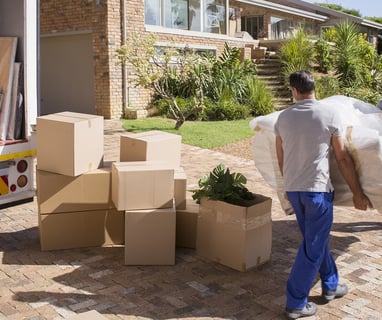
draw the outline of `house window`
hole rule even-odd
[[[169,28],[182,29],[188,29],[188,22],[189,24],[188,17],[188,0],[164,0],[165,4],[165,26]]]
[[[161,0],[145,0],[145,24],[154,25],[161,25]]]
[[[222,34],[226,34],[227,16],[226,12],[227,4],[227,0],[145,0],[145,24],[161,26],[168,28],[208,32]]]
[[[294,31],[294,25],[293,21],[286,19],[276,17],[272,16],[271,19],[271,39],[275,40],[280,39],[285,39],[289,37]]]
[[[188,14],[189,20],[189,30],[196,31],[201,31],[202,26],[201,17],[201,4],[200,0],[189,0],[189,16]]]
[[[267,33],[264,29],[264,17],[262,16],[246,16],[241,19],[241,29],[242,31],[246,31],[255,39],[257,39],[267,37]]]
[[[204,31],[212,33],[225,34],[226,32],[226,4],[224,0],[205,0],[205,20],[206,22],[204,27]]]

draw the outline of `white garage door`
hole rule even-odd
[[[92,51],[92,34],[76,34],[77,35],[50,36],[41,38],[40,57],[40,64],[41,72],[40,76],[41,84],[41,115],[65,111],[77,112],[91,114],[95,114],[94,79],[93,54]]]

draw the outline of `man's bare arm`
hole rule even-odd
[[[341,173],[348,185],[353,194],[353,200],[355,208],[361,210],[366,210],[369,206],[371,209],[372,205],[369,199],[363,192],[362,188],[360,184],[353,160],[347,150],[341,137],[333,136],[332,139],[332,145],[335,157],[337,161],[338,166]]]
[[[282,144],[282,140],[280,136],[276,136],[276,151],[278,163],[280,170],[282,176],[283,174],[283,156],[284,156]]]

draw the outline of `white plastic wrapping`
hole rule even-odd
[[[332,96],[321,101],[339,109],[340,114],[344,129],[344,141],[355,163],[357,172],[363,189],[377,211],[382,213],[382,111],[378,108],[372,105],[350,97],[342,96]],[[277,111],[268,115],[257,117],[250,121],[249,127],[256,132],[253,142],[253,150],[255,166],[268,184],[277,191],[281,205],[286,214],[292,214],[293,210],[285,195],[282,177],[279,170],[276,153],[275,140],[274,125],[281,111]],[[352,194],[345,181],[340,173],[333,155],[331,153],[330,166],[330,170],[332,182],[335,189],[335,205],[344,206],[353,206],[352,198]]]

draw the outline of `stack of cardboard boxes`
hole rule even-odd
[[[179,238],[179,245],[195,248],[197,210],[191,200],[187,206],[186,197],[187,177],[181,165],[181,136],[158,131],[121,135],[120,142],[120,160],[107,164],[103,164],[103,117],[67,112],[38,117],[37,122],[37,193],[41,249],[46,250],[64,249],[91,246],[125,244],[125,265],[171,265],[175,263],[175,247]]]
[[[271,199],[264,198],[265,201],[248,209],[234,206],[226,213],[221,209],[211,210],[204,205],[203,209],[191,199],[186,199],[187,177],[181,165],[181,136],[159,131],[120,135],[119,159],[109,163],[103,163],[103,149],[104,145],[103,118],[99,116],[68,112],[62,112],[37,118],[36,140],[37,144],[37,197],[41,250],[67,249],[93,246],[124,245],[125,265],[175,265],[175,246],[197,249],[197,253],[210,259],[241,271],[265,262],[270,258],[271,248]]]
[[[103,164],[103,117],[69,112],[63,112],[40,117],[37,120],[36,142],[37,146],[37,166],[36,175],[38,212],[41,250],[51,250],[117,244],[123,244],[124,238],[124,212],[117,210],[111,201],[111,167]]]

